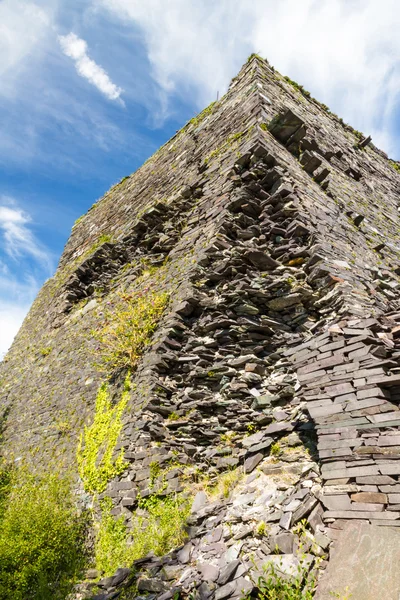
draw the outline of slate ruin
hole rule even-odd
[[[72,465],[80,431],[91,417],[97,390],[104,376],[95,366],[96,343],[91,332],[100,325],[116,293],[139,293],[151,287],[168,291],[171,301],[133,376],[134,384],[117,450],[123,449],[129,467],[106,487],[116,516],[124,515],[128,526],[138,495],[184,493],[186,484],[200,472],[214,479],[236,467],[244,474],[227,498],[212,501],[202,490],[195,497],[185,545],[162,557],[151,556],[137,561],[134,574],[127,567],[99,582],[98,600],[115,598],[134,583],[139,593],[128,597],[213,599],[242,598],[256,589],[257,575],[272,561],[285,577],[296,572],[300,548],[311,571],[321,558],[317,573],[322,582],[316,597],[324,599],[344,590],[330,589],[322,572],[329,576],[329,550],[349,527],[399,544],[400,508],[400,260],[400,166],[312,97],[301,87],[279,74],[266,60],[252,54],[223,97],[194,118],[136,172],[115,186],[74,226],[54,277],[45,283],[0,369],[2,451],[10,460],[33,459],[47,465],[59,458]],[[351,580],[352,600],[370,598]],[[110,384],[117,398],[124,379],[116,375]],[[399,599],[397,578],[384,599]],[[79,597],[90,597],[91,584],[84,584]],[[152,476],[150,464],[160,465],[160,476]],[[265,535],[258,534],[261,521],[266,527]]]

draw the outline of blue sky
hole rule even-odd
[[[0,0],[0,356],[7,350],[40,286],[54,271],[74,221],[113,184],[136,169],[185,122],[224,91],[251,51],[266,57],[278,70],[303,84],[312,94],[358,129],[373,136],[373,141],[394,158],[400,158],[400,64],[400,14],[396,0],[221,0]]]

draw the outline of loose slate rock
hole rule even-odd
[[[244,464],[244,469],[245,473],[251,473],[263,459],[263,454],[259,453],[254,455],[247,458]]]

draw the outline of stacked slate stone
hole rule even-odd
[[[330,523],[335,519],[366,519],[375,525],[400,526],[399,464],[400,442],[399,430],[400,422],[399,396],[400,372],[398,337],[399,328],[393,317],[384,319],[382,324],[373,318],[340,322],[332,326],[324,333],[295,348],[286,351],[285,355],[292,358],[301,387],[301,396],[307,403],[307,409],[315,424],[318,437],[318,453],[321,463],[322,478],[324,485],[321,500],[325,508],[323,518],[326,523]]]
[[[235,189],[226,199],[218,235],[204,251],[201,266],[194,275],[184,301],[178,305],[158,333],[152,356],[146,358],[152,366],[153,384],[151,397],[133,431],[124,437],[125,456],[133,465],[121,482],[113,481],[107,493],[117,502],[113,514],[125,514],[129,520],[129,509],[134,508],[137,495],[144,497],[164,487],[162,475],[150,486],[150,462],[168,466],[174,455],[181,464],[192,464],[213,474],[240,465],[247,471],[261,461],[272,442],[242,447],[221,446],[221,437],[228,432],[246,433],[249,427],[263,427],[264,436],[289,434],[297,425],[292,416],[300,411],[294,388],[295,379],[279,361],[281,353],[277,351],[293,340],[293,330],[306,326],[311,329],[318,327],[320,308],[339,304],[342,299],[331,292],[333,283],[330,279],[317,279],[309,264],[317,265],[309,232],[290,192],[293,182],[264,148],[258,144],[236,164],[231,176],[237,178]],[[180,472],[178,468],[169,473],[166,493],[181,491]],[[155,448],[153,442],[162,443],[162,448]]]
[[[305,97],[266,62],[253,56],[233,81],[226,95],[181,131],[133,175],[112,188],[73,229],[55,277],[45,284],[4,362],[0,366],[3,449],[10,458],[34,457],[34,462],[48,464],[56,455],[73,464],[79,433],[92,416],[96,395],[104,376],[94,366],[96,346],[91,332],[102,325],[107,308],[118,295],[143,293],[147,285],[159,286],[172,297],[151,342],[133,373],[133,389],[116,452],[122,449],[129,464],[124,473],[110,482],[104,494],[113,500],[112,514],[123,517],[129,529],[139,498],[195,491],[200,474],[213,485],[232,468],[244,475],[225,499],[210,498],[201,491],[195,496],[186,544],[163,557],[147,556],[99,583],[98,600],[116,598],[125,590],[130,598],[181,598],[210,599],[238,598],[256,588],[257,577],[271,561],[285,577],[297,572],[300,545],[305,553],[306,568],[313,569],[317,558],[327,558],[330,542],[348,519],[395,526],[400,522],[400,484],[397,471],[399,378],[399,276],[398,217],[400,182],[396,171],[383,153],[312,98]],[[107,373],[112,397],[118,399],[125,373]],[[68,417],[68,435],[56,425]],[[82,585],[79,598],[98,585]],[[162,275],[161,283],[152,272],[155,266]]]

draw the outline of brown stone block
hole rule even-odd
[[[387,504],[388,500],[388,496],[386,494],[377,492],[361,492],[350,495],[352,502],[361,503]],[[400,499],[400,494],[399,497]]]

